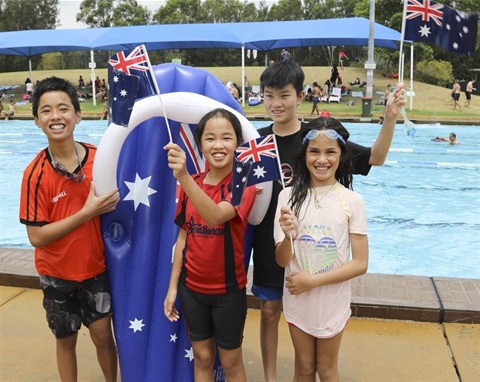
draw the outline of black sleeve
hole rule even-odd
[[[350,152],[353,164],[353,174],[357,174],[367,176],[372,166],[369,163],[371,152],[371,148],[362,146],[353,142],[347,141],[347,146]]]

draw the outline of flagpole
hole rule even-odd
[[[406,12],[408,0],[404,0],[403,11],[402,16],[401,37],[400,41],[399,60],[399,65],[398,69],[399,81],[400,83],[403,82],[403,77],[404,79],[403,73],[404,67],[403,69],[402,56],[403,52],[404,38],[406,22]]]
[[[151,64],[147,50],[144,44],[142,44],[142,49],[145,55],[147,60],[147,64],[151,75],[153,79],[154,86],[159,99],[164,117],[170,141],[170,143],[174,141],[173,140],[169,123],[165,109],[163,102],[158,84]]]
[[[285,183],[281,165],[279,153],[277,148],[277,144],[275,134],[272,134],[274,142],[275,149],[277,162],[279,171],[280,173],[283,190],[285,190]],[[291,231],[290,232],[290,242],[291,246],[292,256],[294,256],[294,250],[293,239]],[[284,201],[287,206],[288,202],[287,197],[285,191],[284,194]]]

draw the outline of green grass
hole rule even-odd
[[[411,111],[409,101],[406,108],[408,117],[413,120],[425,120],[434,122],[445,121],[467,121],[480,122],[480,96],[472,95],[471,108],[465,108],[461,111],[453,110],[453,104],[446,105],[445,101],[449,99],[451,90],[446,88],[413,81],[413,89],[416,95],[413,99],[413,107]],[[326,109],[335,117],[359,117],[362,112],[362,99],[349,96],[343,96],[340,104],[332,103],[323,103],[319,105],[320,110]],[[382,76],[383,72],[375,69],[374,78],[372,118],[379,118],[383,112],[383,106],[376,104],[381,96],[377,91],[383,91],[388,84],[394,85],[396,81]],[[86,69],[74,69],[76,70],[53,71],[33,71],[33,82],[54,75],[66,78],[76,85],[80,74],[86,81],[90,76],[90,71]],[[242,74],[241,67],[210,67],[205,69],[224,82],[231,81],[241,85]],[[15,100],[20,101],[24,83],[29,74],[25,71],[0,74],[0,85],[22,85],[13,92]],[[363,81],[366,77],[366,72],[363,68],[347,67],[340,72],[344,83],[349,90],[361,91],[365,94],[366,89],[348,85],[357,77]],[[330,67],[303,67],[306,76],[305,84],[311,84],[315,81],[322,85],[330,75]],[[83,114],[101,115],[103,108],[103,103],[99,102],[94,106],[91,99],[81,104]],[[259,85],[259,78],[264,69],[263,67],[245,67],[245,74],[253,85]],[[247,104],[244,108],[245,114],[253,116],[266,115],[262,104],[252,107]],[[298,117],[308,117],[311,110],[312,104],[305,101],[298,108]],[[31,114],[31,104],[17,107],[17,114]],[[102,78],[107,78],[107,69],[97,69],[94,74]],[[355,106],[347,106],[349,100],[354,100]],[[406,87],[410,87],[410,80],[406,78]],[[465,101],[464,92],[459,101]]]

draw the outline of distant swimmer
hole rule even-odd
[[[448,138],[438,136],[431,139],[432,141],[439,142],[447,142],[450,144],[459,144],[459,141],[458,141],[455,133],[454,132],[450,133],[450,134]]]

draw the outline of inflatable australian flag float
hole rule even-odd
[[[114,314],[114,330],[118,348],[122,382],[154,381],[193,381],[193,353],[183,320],[171,322],[164,316],[163,303],[169,284],[173,251],[178,229],[173,222],[176,205],[177,183],[167,165],[167,155],[163,148],[171,139],[190,154],[188,168],[191,173],[202,171],[203,167],[200,157],[194,150],[193,133],[196,125],[173,120],[169,113],[187,116],[192,113],[187,99],[182,103],[169,103],[163,112],[159,112],[160,107],[158,91],[166,97],[169,93],[188,92],[206,96],[243,113],[237,101],[233,99],[220,81],[206,71],[176,64],[164,64],[151,67],[143,45],[131,51],[116,53],[109,62],[109,126],[99,145],[93,175],[97,193],[102,195],[118,186],[120,194],[120,201],[115,211],[102,217],[102,229],[108,268],[112,286]],[[215,381],[224,381],[223,370],[217,361],[215,368]],[[152,81],[151,72],[155,76],[157,84]],[[166,124],[165,112],[170,119]]]

